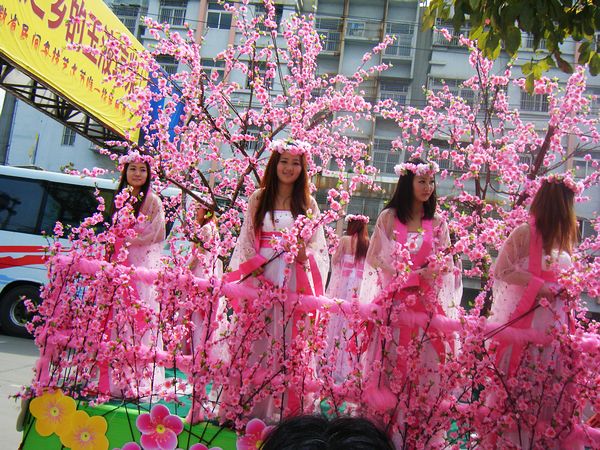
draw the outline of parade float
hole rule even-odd
[[[485,318],[491,297],[493,257],[513,228],[527,220],[527,207],[542,178],[552,173],[587,190],[597,189],[599,170],[580,180],[572,180],[568,163],[574,152],[564,142],[575,138],[578,155],[595,151],[600,140],[597,117],[591,117],[583,67],[575,71],[564,88],[546,77],[535,82],[534,93],[548,97],[549,121],[541,131],[508,105],[507,90],[527,88],[509,66],[497,68],[464,37],[460,42],[469,49],[473,76],[463,84],[475,94],[470,102],[457,96],[448,88],[428,92],[424,108],[400,105],[392,100],[366,101],[360,85],[389,68],[380,59],[392,36],[366,54],[354,74],[318,75],[316,60],[323,47],[311,17],[293,15],[277,25],[273,3],[265,1],[265,14],[250,14],[247,3],[224,6],[234,16],[238,39],[216,57],[225,72],[203,68],[200,57],[202,44],[191,30],[185,35],[146,18],[147,29],[157,40],[156,48],[128,61],[126,37],[107,43],[120,66],[108,77],[133,88],[119,102],[141,118],[137,127],[143,136],[139,142],[123,141],[119,150],[103,149],[115,162],[148,161],[154,174],[155,193],[167,186],[180,188],[181,196],[162,199],[168,220],[175,224],[156,269],[127,264],[128,246],[136,216],[116,224],[107,214],[111,207],[99,200],[98,213],[70,230],[57,224],[47,263],[49,279],[30,326],[40,353],[32,382],[21,393],[25,410],[22,449],[258,448],[272,424],[295,414],[356,415],[373,419],[407,448],[472,448],[485,446],[489,437],[498,442],[515,429],[535,448],[548,448],[566,443],[600,447],[600,432],[584,422],[600,405],[598,383],[600,347],[597,323],[586,317],[582,294],[595,301],[600,296],[599,219],[590,221],[596,232],[580,241],[572,256],[574,265],[560,274],[565,309],[572,319],[569,327],[552,327],[543,332],[519,326],[518,319],[500,324]],[[204,277],[193,274],[188,264],[195,251],[203,267],[228,266],[250,195],[257,189],[270,150],[277,145],[305,145],[309,176],[328,192],[321,200],[321,213],[299,216],[277,244],[278,257],[293,260],[316,226],[324,226],[331,253],[337,244],[336,222],[343,218],[354,194],[378,190],[376,170],[369,162],[367,143],[352,137],[378,117],[396,125],[395,151],[453,164],[438,175],[438,182],[450,185],[440,211],[448,223],[453,243],[447,255],[436,255],[427,264],[452,256],[457,286],[464,275],[481,279],[481,292],[466,310],[458,299],[440,310],[435,298],[427,297],[428,307],[418,312],[392,302],[396,292],[412,275],[405,248],[396,248],[395,281],[384,288],[374,302],[342,301],[314,292],[289,292],[282,286],[215,275]],[[391,382],[386,390],[374,393],[365,382],[362,355],[374,329],[389,337],[398,326],[422,330],[397,349],[385,375]],[[505,343],[532,348],[552,348],[553,358],[522,358],[510,374],[498,370],[494,352]],[[193,204],[214,212],[217,234],[202,238]],[[435,367],[420,364],[420,354],[428,340],[443,343]],[[173,76],[164,73],[154,58],[169,54],[187,68]],[[332,377],[338,352],[344,351],[353,365],[342,380]],[[340,337],[326,336],[330,319],[343,315],[347,331]],[[158,305],[155,309],[143,301],[142,290],[150,290]],[[266,415],[259,411],[267,399],[275,406]],[[264,312],[275,308],[283,313],[275,319]],[[128,204],[126,195],[116,198],[117,207]],[[267,343],[268,351],[256,351],[258,342]],[[468,270],[460,271],[460,259],[469,263]],[[551,408],[551,418],[541,414]]]

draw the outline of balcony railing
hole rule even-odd
[[[459,31],[455,31],[451,22],[441,21],[443,20],[438,19],[436,24],[436,28],[440,29],[445,28],[449,31],[452,36],[452,38],[449,42],[446,38],[441,32],[436,30],[434,34],[434,45],[443,46],[456,47],[460,46],[459,41],[460,35],[465,35],[463,36],[468,37],[470,30],[470,24],[467,23],[463,25]]]
[[[315,27],[317,32],[321,37],[321,42],[323,47],[323,51],[328,52],[338,52],[340,49],[342,22],[340,18],[330,17],[317,17],[315,20]]]
[[[415,25],[411,23],[397,22],[386,22],[385,34],[394,36],[395,38],[394,42],[386,48],[384,55],[390,57],[405,57],[410,58],[412,55],[413,37],[415,32]]]
[[[345,36],[348,38],[360,39],[369,40],[379,40],[380,36],[381,28],[381,23],[379,22],[352,19],[348,19],[346,25],[346,31]]]

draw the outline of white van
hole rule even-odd
[[[97,187],[109,210],[117,183],[112,180],[70,175],[45,171],[6,166],[0,166],[0,327],[4,333],[20,336],[29,336],[25,326],[30,317],[25,306],[25,299],[29,298],[34,302],[40,302],[39,289],[47,280],[47,272],[44,264],[48,240],[45,235],[51,236],[56,222],[59,221],[64,225],[78,226],[82,220],[96,212],[98,203],[94,193]],[[164,192],[168,195],[177,195],[178,190],[170,188]]]

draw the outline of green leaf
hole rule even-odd
[[[523,6],[523,2],[519,1],[511,2],[505,7],[501,9],[501,13],[506,23],[514,23],[521,14],[521,10]],[[530,7],[527,4],[526,7]]]
[[[479,9],[480,4],[480,0],[469,0],[469,3],[472,9],[475,10]]]
[[[598,53],[594,51],[591,57],[589,64],[590,73],[594,76],[599,74],[600,72],[600,55],[598,55]]]
[[[525,31],[532,31],[534,20],[532,8],[526,4],[521,10],[519,17],[520,28]]]
[[[507,31],[506,35],[505,44],[505,48],[508,54],[512,56],[516,53],[519,48],[521,44],[521,33],[519,29],[515,26],[511,26]]]
[[[432,14],[428,15],[425,15],[423,19],[422,28],[423,29],[431,29],[433,26],[435,22],[435,16]]]
[[[483,32],[483,26],[479,26],[475,28],[472,28],[469,34],[469,38],[473,40],[475,40],[479,39]]]
[[[487,31],[483,31],[477,41],[478,45],[478,47],[481,51],[485,53],[485,51],[487,40],[489,36],[489,32]]]
[[[534,75],[535,74],[531,73],[526,77],[525,88],[525,90],[529,93],[531,94],[533,92],[534,84],[534,79],[535,81]]]
[[[492,59],[496,59],[499,55],[501,48],[499,36],[492,31],[490,31],[488,38],[485,44],[485,53],[488,57]]]
[[[579,53],[578,62],[580,64],[586,64],[590,60],[591,54],[591,43],[588,41],[584,41],[581,45],[579,49]]]
[[[561,57],[559,52],[555,52],[554,55],[558,68],[562,71],[566,73],[573,73],[573,67],[565,60]]]
[[[528,62],[522,65],[522,70],[523,74],[527,75],[531,73],[533,69],[533,64],[532,62]]]

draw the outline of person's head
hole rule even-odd
[[[396,166],[396,171],[399,177],[393,196],[386,205],[384,209],[391,208],[395,209],[398,219],[405,224],[410,220],[417,211],[417,207],[422,205],[423,219],[432,219],[435,213],[437,201],[435,186],[435,174],[437,171],[437,164],[431,162],[427,162],[419,158],[412,158],[406,163]]]
[[[254,222],[257,227],[262,225],[266,212],[270,212],[272,217],[275,209],[275,202],[277,193],[282,187],[291,188],[290,208],[294,218],[301,214],[305,214],[310,204],[310,195],[309,180],[306,167],[306,157],[302,152],[288,151],[293,150],[294,144],[290,143],[286,147],[273,150],[270,157],[261,181],[262,194],[259,200],[259,204],[254,217]]]
[[[334,419],[330,421],[322,417],[316,416],[298,416],[284,421],[275,427],[269,434],[260,448],[264,450],[391,450],[395,449],[388,436],[371,422],[365,419],[352,417],[343,417]]]
[[[574,201],[575,193],[572,187],[568,186],[564,181],[558,178],[551,178],[543,181],[532,202],[530,212],[535,219],[536,228],[542,237],[545,252],[550,253],[553,248],[571,253],[573,246],[577,242],[578,229],[576,216],[574,208]]]
[[[141,200],[134,203],[133,208],[135,216],[137,217],[143,202],[145,200],[150,189],[152,176],[150,164],[146,161],[138,160],[136,161],[126,162],[121,173],[120,181],[115,195],[121,193],[125,188],[133,188],[133,195],[138,196],[141,194]]]
[[[355,254],[355,260],[364,259],[367,253],[369,245],[368,231],[367,226],[369,219],[368,217],[364,216],[347,215],[346,218],[347,226],[346,231],[346,235],[355,237],[357,242]]]
[[[214,219],[215,213],[212,209],[200,203],[196,203],[195,218],[198,225],[202,226]]]

